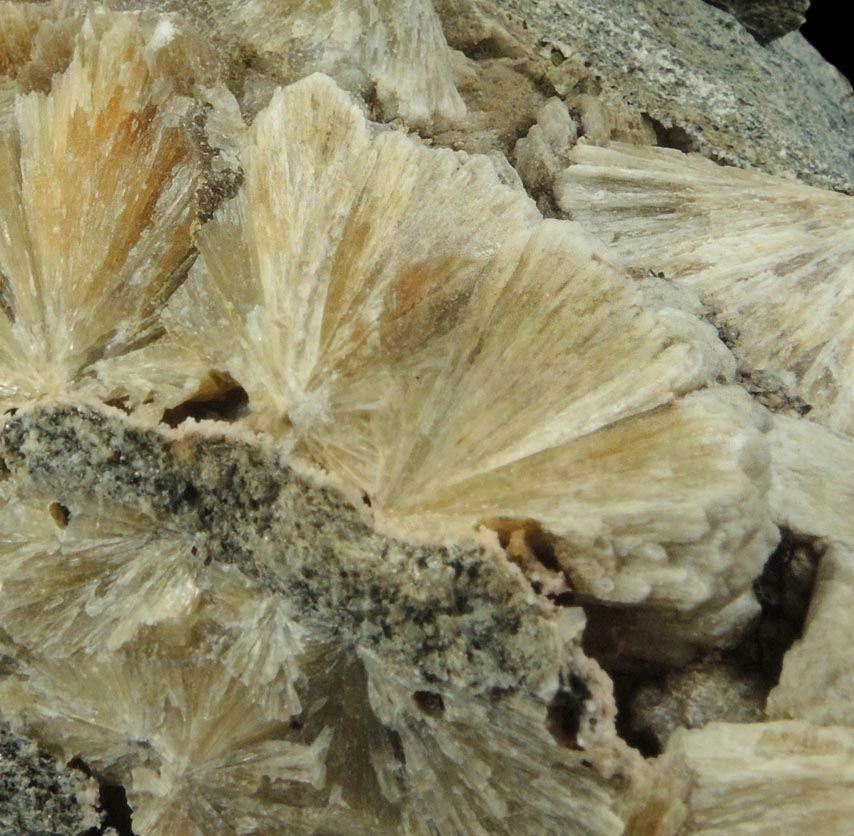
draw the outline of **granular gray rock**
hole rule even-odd
[[[97,796],[97,788],[93,781],[77,771],[61,767],[53,757],[41,750],[31,741],[12,732],[7,724],[0,722],[0,836],[78,836],[98,822],[93,803]]]
[[[701,153],[717,161],[797,177],[813,185],[854,193],[854,94],[850,83],[795,31],[763,47],[732,15],[700,0],[436,0],[449,40],[458,48],[466,47],[459,39],[460,29],[470,38],[484,37],[494,44],[504,44],[496,29],[504,26],[540,40],[542,48],[552,47],[552,61],[565,59],[582,62],[598,77],[602,102],[622,109],[627,104],[653,121],[660,144]]]
[[[799,29],[805,21],[805,14],[810,4],[810,0],[706,0],[710,3],[733,14],[760,43],[768,43],[788,33]]]
[[[168,442],[156,432],[131,429],[119,416],[87,407],[55,405],[21,411],[8,419],[0,434],[6,466],[20,481],[50,494],[72,513],[83,497],[116,502],[193,533],[196,563],[232,563],[271,591],[286,596],[306,620],[333,634],[354,638],[387,658],[415,666],[426,682],[451,681],[485,693],[539,688],[540,666],[530,660],[530,647],[546,647],[544,614],[529,599],[527,587],[509,563],[486,560],[476,547],[414,545],[376,534],[353,507],[327,489],[308,484],[287,465],[232,439],[207,438]]]

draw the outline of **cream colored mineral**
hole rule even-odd
[[[629,825],[627,832],[633,836],[675,836],[681,834],[775,836],[782,833],[846,834],[854,811],[854,731],[844,727],[817,728],[799,720],[764,723],[740,724],[713,723],[700,730],[680,730],[672,737],[664,754],[655,763],[657,779],[646,807]]]
[[[154,72],[155,49],[132,16],[117,17],[97,13],[83,24],[69,68],[54,81],[49,93],[33,92],[16,100],[14,121],[0,136],[0,267],[4,278],[0,319],[0,403],[8,409],[33,398],[69,392],[104,394],[92,377],[92,364],[119,356],[156,333],[158,312],[186,270],[196,212],[197,169],[192,145],[180,125],[191,118],[194,102],[175,95],[169,76]]]
[[[542,222],[527,198],[502,186],[485,160],[423,149],[399,133],[372,130],[357,107],[326,78],[315,75],[283,91],[257,119],[242,157],[246,183],[200,234],[200,257],[163,315],[170,341],[208,371],[224,371],[249,394],[248,426],[273,433],[292,449],[367,494],[384,529],[412,536],[469,538],[486,516],[537,520],[553,535],[557,558],[578,594],[605,601],[654,605],[658,622],[676,609],[689,641],[718,643],[744,626],[756,607],[749,585],[775,543],[776,531],[767,519],[765,418],[739,389],[714,385],[733,376],[732,359],[709,326],[670,308],[645,311],[639,293],[606,262],[591,239],[570,223]],[[540,346],[537,372],[529,369],[528,346]],[[691,610],[703,610],[692,625]]]
[[[192,546],[191,536],[176,527],[117,506],[100,504],[86,513],[53,502],[47,497],[8,495],[0,509],[0,591],[0,620],[13,642],[62,658],[82,648],[101,647],[111,652],[122,645],[142,627],[192,613],[204,593],[185,556]]]
[[[531,127],[526,136],[517,141],[514,151],[514,159],[515,165],[529,193],[536,196],[551,193],[556,175],[564,170],[569,162],[569,152],[576,139],[578,127],[570,115],[568,108],[559,98],[553,97],[546,102],[539,111],[536,124]]]
[[[768,175],[715,165],[705,158],[673,150],[617,144],[604,148],[579,143],[571,154],[573,163],[558,179],[555,197],[563,210],[609,243],[624,266],[663,273],[667,279],[689,285],[718,315],[720,321],[737,329],[735,352],[748,368],[772,370],[813,408],[809,417],[832,428],[852,434],[854,407],[854,297],[851,279],[854,268],[854,199]]]
[[[854,667],[851,660],[851,648],[854,643],[854,552],[850,544],[832,543],[822,557],[802,638],[795,643],[786,655],[779,684],[769,694],[767,712],[771,718],[798,718],[822,725],[842,725],[854,727]]]
[[[769,498],[776,523],[800,534],[843,541],[854,545],[854,519],[851,512],[854,507],[854,483],[851,476],[854,471],[854,441],[849,437],[813,423],[783,415],[775,415],[769,437],[772,453],[772,482]]]
[[[840,639],[850,632],[848,437],[820,425],[769,413],[740,387],[737,363],[694,292],[716,308],[721,326],[747,317],[736,347],[742,362],[777,371],[819,418],[847,432],[849,202],[784,181],[732,172],[659,150],[574,148],[576,121],[592,133],[598,99],[562,73],[561,94],[577,109],[546,92],[553,76],[499,38],[494,57],[451,57],[430,1],[192,3],[186,7],[200,32],[175,13],[113,12],[89,2],[0,3],[0,711],[18,730],[105,783],[124,786],[137,835],[824,833],[847,823],[852,782],[850,731],[800,722],[717,724],[677,732],[651,764],[618,736],[612,682],[590,653],[625,665],[686,666],[698,653],[724,653],[753,628],[759,605],[753,586],[779,539],[778,526],[827,546],[804,639],[793,647],[768,708],[818,723],[850,723],[850,677]],[[668,214],[661,247],[651,237],[629,257],[614,239],[610,249],[582,227],[600,230],[598,208],[626,204],[635,247]],[[579,221],[542,220],[553,212],[554,175],[574,160],[556,190]],[[650,142],[649,127],[639,115],[633,138]],[[484,148],[492,158],[429,145]],[[467,121],[455,84],[475,105]]]
[[[426,151],[410,138],[373,127],[329,78],[314,77],[279,94],[247,137],[233,98],[220,88],[187,87],[202,100],[177,95],[171,73],[155,59],[171,43],[173,19],[92,11],[71,35],[74,55],[46,90],[16,91],[14,119],[3,135],[2,249],[4,348],[0,557],[0,622],[3,652],[16,662],[2,684],[4,712],[19,728],[127,790],[136,833],[176,836],[224,833],[538,833],[568,827],[606,835],[622,831],[618,790],[644,771],[639,758],[616,735],[610,681],[580,647],[584,613],[537,595],[528,579],[501,549],[494,533],[429,526],[433,541],[421,545],[377,532],[370,514],[344,501],[327,486],[338,483],[359,508],[365,487],[382,497],[377,484],[350,479],[374,434],[391,426],[346,427],[359,398],[381,405],[408,379],[404,364],[430,363],[426,347],[450,344],[457,320],[508,235],[521,237],[520,260],[540,220],[530,201],[498,183],[492,163]],[[166,405],[178,407],[184,396],[215,397],[224,381],[249,393],[248,419],[236,428],[194,425],[149,429]],[[197,187],[215,171],[212,156],[247,182],[198,235],[205,256],[183,290],[198,220]],[[431,187],[450,216],[427,233],[414,201]],[[444,236],[449,260],[431,283],[431,247]],[[324,398],[338,391],[352,400],[335,427]],[[371,228],[383,209],[398,242],[395,252]],[[180,328],[198,314],[205,318],[207,348]],[[215,153],[194,144],[195,118],[206,107],[205,138]],[[208,363],[210,340],[220,340],[230,362]],[[724,361],[697,353],[702,380]],[[230,295],[239,302],[230,325],[217,306]],[[281,324],[278,360],[263,355]],[[321,364],[350,355],[350,370],[332,363],[324,380]],[[460,225],[464,211],[482,210],[480,221]],[[374,280],[361,267],[388,262]],[[318,192],[303,209],[289,199]],[[373,355],[366,382],[354,373]],[[456,284],[438,285],[456,264]],[[289,285],[274,271],[283,268],[295,278]],[[115,399],[134,414],[98,402]],[[748,419],[745,435],[760,438]]]
[[[210,0],[210,5],[218,17],[219,28],[226,36],[235,37],[263,68],[282,82],[294,81],[316,70],[334,76],[342,86],[355,92],[375,93],[385,118],[403,117],[409,125],[447,125],[465,115],[465,106],[454,85],[449,63],[448,47],[430,0],[349,0],[342,2],[307,0]]]
[[[17,91],[26,93],[36,90],[47,94],[50,90],[54,74],[65,72],[73,59],[81,28],[86,20],[91,29],[99,34],[116,23],[116,18],[106,12],[101,4],[84,0],[48,0],[48,2],[0,2],[0,78],[14,80]],[[186,93],[201,85],[213,83],[224,71],[223,62],[215,47],[180,16],[154,14],[143,11],[125,18],[126,22],[131,22],[146,46],[145,51],[149,69],[169,78],[172,85],[179,93]]]
[[[128,789],[136,833],[179,836],[245,827],[247,833],[411,833],[536,834],[565,827],[604,835],[621,833],[619,789],[644,774],[639,758],[616,735],[610,681],[579,647],[585,617],[579,608],[560,608],[535,595],[522,573],[488,540],[479,548],[413,546],[375,534],[358,511],[257,447],[217,430],[145,432],[130,429],[119,410],[46,405],[20,410],[5,423],[2,440],[9,473],[0,519],[2,649],[19,660],[0,688],[4,713],[31,734]],[[512,788],[520,773],[527,776],[524,793]],[[57,474],[53,463],[74,461]]]

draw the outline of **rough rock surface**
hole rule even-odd
[[[733,14],[756,38],[761,43],[767,43],[788,33],[798,30],[805,21],[805,14],[810,4],[810,0],[706,0],[712,4]]]
[[[593,95],[611,111],[617,139],[626,139],[624,121],[631,132],[657,133],[660,144],[698,151],[714,159],[777,173],[791,173],[813,184],[854,192],[854,161],[848,151],[854,126],[854,106],[850,83],[796,31],[763,47],[730,14],[699,0],[606,0],[435,0],[450,44],[487,66],[497,62],[542,78],[544,70],[530,66],[535,56],[553,66],[545,83],[563,95]],[[242,76],[234,91],[254,115],[272,93],[274,86],[251,65],[247,73],[237,33],[241,27],[229,20],[226,0],[107,0],[113,8],[182,12],[204,33],[215,37],[220,55],[233,65],[229,73]],[[299,5],[292,0],[276,0],[279,9]],[[467,94],[459,76],[456,81],[464,100]],[[458,137],[464,146],[472,139]]]
[[[0,722],[0,832],[6,836],[77,836],[87,828],[97,826],[100,818],[94,809],[97,798],[97,785],[78,771],[62,768],[53,757],[38,749],[33,742],[13,733],[5,722]]]
[[[634,739],[644,743],[655,751],[663,749],[674,732],[680,728],[695,729],[723,719],[738,723],[752,723],[762,720],[765,689],[758,671],[745,673],[732,666],[720,664],[705,664],[669,674],[662,681],[640,687],[634,693],[629,710],[628,724]]]
[[[338,833],[426,833],[425,821],[440,832],[536,833],[563,825],[603,834],[620,832],[614,789],[635,760],[614,733],[610,682],[577,650],[567,655],[584,625],[581,609],[555,609],[533,595],[516,566],[470,549],[409,547],[373,533],[359,511],[254,449],[226,437],[197,438],[182,431],[165,438],[126,429],[122,414],[75,408],[23,410],[4,426],[4,456],[18,487],[0,512],[3,595],[0,619],[15,646],[37,648],[2,685],[3,710],[20,724],[127,787],[139,832],[151,834],[219,833],[233,821],[252,822],[256,832],[309,832],[322,825]],[[521,767],[542,789],[524,797],[510,790],[509,805],[491,803]],[[285,782],[267,804],[252,803],[266,779]],[[574,812],[561,801],[560,788],[572,787],[583,803]],[[242,570],[257,582],[240,582],[223,564]],[[447,784],[457,785],[458,804],[448,804]],[[549,771],[538,774],[542,752],[549,750]],[[365,749],[351,750],[350,735],[365,740]],[[431,755],[437,733],[446,755]],[[48,588],[32,581],[47,575],[54,580]],[[115,692],[96,687],[99,681],[111,682]],[[125,461],[109,463],[119,449]],[[472,784],[468,768],[481,776]]]
[[[490,14],[478,14],[478,0],[440,0],[439,6],[453,47],[475,49],[479,41],[507,52],[520,43],[542,36],[542,47],[558,65],[565,61],[586,65],[598,81],[589,82],[604,103],[618,110],[626,103],[653,121],[661,144],[702,153],[714,159],[777,173],[790,173],[816,185],[854,191],[854,159],[849,152],[854,124],[854,102],[850,83],[796,32],[763,47],[730,15],[699,0],[653,0],[644,3],[619,0],[496,0],[492,5],[524,22],[528,35],[513,35],[518,29]]]

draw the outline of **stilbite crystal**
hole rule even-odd
[[[39,397],[73,391],[105,395],[92,378],[92,364],[119,356],[157,333],[157,314],[186,271],[196,212],[197,169],[192,146],[180,123],[190,120],[193,101],[175,95],[171,80],[153,67],[152,50],[134,18],[95,15],[83,22],[70,65],[53,83],[48,95],[37,91],[17,97],[12,125],[0,135],[0,264],[3,276],[0,322],[0,403],[7,409]]]
[[[807,617],[803,638],[796,642],[786,656],[780,681],[769,696],[767,711],[772,718],[798,718],[822,725],[854,726],[854,672],[851,664],[850,649],[854,636],[854,620],[850,617],[854,602],[854,553],[850,544],[832,543],[821,559],[814,594]]]

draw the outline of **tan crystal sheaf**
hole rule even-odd
[[[125,783],[134,813],[134,831],[146,834],[219,834],[238,824],[249,833],[316,833],[320,828],[338,834],[461,832],[534,834],[568,828],[573,832],[620,834],[623,824],[609,810],[612,792],[592,771],[581,769],[544,729],[543,718],[524,701],[472,712],[471,700],[446,698],[441,717],[422,713],[412,700],[412,682],[376,672],[377,660],[343,658],[320,647],[317,660],[303,671],[315,689],[299,693],[308,720],[275,721],[260,713],[255,695],[213,659],[224,646],[221,638],[171,640],[168,631],[148,631],[131,646],[97,662],[84,658],[29,667],[26,691],[6,683],[3,699],[21,711],[33,730],[69,755],[82,756],[101,774]],[[522,775],[531,782],[526,802],[519,804],[507,785]],[[405,802],[401,760],[405,757],[412,784]],[[104,680],[113,684],[111,699],[96,698]],[[367,691],[363,663],[371,669],[371,690]],[[201,622],[197,632],[209,631],[212,625]],[[573,799],[575,809],[567,810],[567,796]],[[549,758],[549,770],[543,770],[543,757]]]
[[[775,523],[803,535],[842,541],[854,544],[854,523],[850,511],[854,504],[854,488],[850,476],[854,468],[854,441],[851,437],[810,422],[783,415],[775,415],[769,437],[772,453],[772,482],[769,498]]]
[[[130,431],[117,411],[48,406],[20,411],[4,427],[5,457],[21,496],[8,496],[3,510],[6,538],[0,617],[21,663],[3,685],[3,710],[44,740],[128,788],[137,832],[154,834],[217,833],[241,820],[248,832],[425,833],[429,832],[532,833],[571,825],[597,833],[619,833],[611,775],[626,773],[633,760],[613,732],[614,707],[606,679],[578,648],[584,620],[580,610],[560,610],[534,596],[520,572],[497,553],[408,546],[372,533],[353,508],[233,439]],[[566,734],[576,741],[574,750],[546,726],[555,693],[569,702]],[[210,515],[237,474],[247,482],[215,519]],[[540,788],[524,797],[506,787],[521,770]],[[238,546],[254,555],[253,582],[238,572]],[[104,463],[118,448],[127,458],[104,480]],[[51,463],[77,457],[77,472],[54,474]],[[48,485],[62,503],[63,514],[38,498]],[[561,794],[571,787],[576,806],[568,809]],[[31,581],[50,571],[51,586]]]
[[[669,280],[685,283],[716,311],[721,321],[738,330],[735,351],[749,368],[773,371],[812,407],[810,418],[851,435],[854,410],[854,331],[854,299],[851,279],[854,265],[854,209],[851,198],[768,175],[718,166],[708,160],[668,149],[613,144],[606,149],[580,143],[571,153],[573,164],[557,179],[556,196],[561,208],[607,241],[625,266],[664,273]]]
[[[749,586],[777,536],[764,508],[768,463],[762,436],[764,420],[739,390],[714,384],[735,371],[728,353],[705,334],[709,327],[675,310],[644,311],[640,295],[599,255],[595,242],[572,224],[542,221],[527,198],[499,184],[485,160],[423,149],[395,132],[376,132],[333,82],[317,75],[281,91],[254,125],[242,158],[246,182],[235,200],[225,205],[200,234],[200,257],[163,314],[170,342],[211,373],[228,374],[249,396],[248,425],[277,434],[297,452],[370,496],[380,524],[406,535],[467,537],[486,518],[536,519],[556,538],[557,554],[579,594],[622,603],[647,602],[660,608],[719,610],[741,596],[746,605],[737,617],[716,627],[714,643],[743,626],[751,611]],[[539,355],[535,374],[528,363],[532,344]]]
[[[14,88],[21,94],[36,90],[46,93],[50,91],[53,75],[66,71],[72,60],[84,21],[98,37],[121,19],[93,0],[48,0],[40,2],[7,1],[0,3],[0,77],[15,82]],[[173,14],[158,14],[144,11],[146,3],[140,3],[138,12],[122,16],[123,25],[133,27],[146,45],[146,57],[150,68],[170,78],[177,91],[185,95],[196,85],[212,84],[221,68],[221,61],[212,45],[180,16]],[[119,0],[107,4],[114,8],[123,4]]]
[[[852,556],[854,533],[851,512],[854,496],[850,475],[854,466],[854,439],[808,421],[777,414],[769,437],[772,448],[772,486],[769,497],[775,522],[800,536],[817,538],[822,553],[803,634],[792,646],[785,657],[779,681],[768,696],[767,715],[776,719],[798,718],[822,725],[854,725],[854,679],[850,662],[850,648],[854,635],[852,608],[854,601],[854,560]]]
[[[229,642],[213,632],[217,625],[201,620],[195,632],[170,635],[169,627],[143,631],[134,641],[109,655],[90,656],[80,653],[68,660],[45,660],[28,666],[26,687],[8,681],[4,687],[4,703],[20,710],[30,729],[62,750],[66,758],[79,757],[100,774],[127,786],[135,832],[156,836],[225,833],[242,820],[246,832],[314,832],[307,824],[285,831],[288,806],[254,799],[272,781],[310,792],[321,789],[330,734],[322,734],[310,745],[282,739],[287,723],[264,715],[253,691],[216,659],[216,655],[229,649]]]
[[[0,54],[0,75],[11,80],[16,76],[21,66],[28,61],[39,26],[40,18],[38,7],[30,4],[22,6],[5,1],[2,5],[2,16],[0,24],[0,43],[2,47]]]
[[[614,734],[610,685],[594,664],[581,658],[578,609],[562,612],[537,597],[494,542],[478,547],[413,547],[375,535],[352,507],[333,501],[271,460],[266,470],[250,456],[220,467],[216,452],[241,449],[234,434],[180,432],[164,441],[132,429],[154,413],[141,407],[129,422],[124,413],[91,405],[100,396],[127,396],[128,407],[209,386],[218,371],[160,338],[159,310],[182,276],[195,220],[195,160],[183,129],[191,101],[175,98],[168,76],[151,72],[150,49],[140,17],[120,14],[85,19],[76,38],[74,57],[48,93],[17,94],[16,113],[39,106],[51,119],[44,123],[15,117],[31,130],[33,151],[16,144],[23,128],[6,135],[21,173],[8,194],[7,240],[28,245],[5,250],[8,333],[17,338],[28,321],[31,347],[57,358],[53,370],[39,353],[30,365],[54,375],[45,380],[17,379],[22,367],[9,357],[3,457],[12,475],[4,484],[0,616],[5,647],[18,665],[4,684],[4,711],[69,758],[80,757],[103,778],[127,786],[138,833],[220,833],[238,827],[246,832],[540,832],[583,817],[586,829],[605,834],[619,832],[612,777],[633,762]],[[317,144],[315,133],[292,139],[307,156],[318,153],[318,166],[292,169],[296,179],[324,168],[368,123],[328,79],[300,89],[313,90],[312,106],[346,106],[341,136]],[[82,178],[77,216],[52,137],[67,138]],[[259,200],[259,240],[250,257],[271,258],[270,238],[283,220],[269,200]],[[47,216],[30,221],[31,205],[42,193],[27,178],[27,152],[36,159],[31,166],[57,191]],[[536,211],[507,191],[490,211],[522,226],[536,221]],[[338,313],[343,331],[371,344],[374,334],[357,318],[349,327],[345,311],[364,299],[344,285]],[[565,701],[573,750],[546,728],[554,698]],[[543,788],[526,800],[506,790],[510,775],[522,768]],[[394,147],[404,182],[418,145],[406,139]],[[492,168],[473,162],[469,167],[476,184],[493,185]],[[266,412],[276,433],[290,415],[276,401]],[[224,560],[257,577],[255,585],[218,568]],[[561,787],[577,786],[578,814],[566,809]],[[476,244],[471,229],[457,234],[455,250]],[[432,319],[420,311],[421,328],[412,336],[423,340]],[[51,270],[28,269],[49,251]],[[63,210],[71,226],[44,226]],[[231,516],[222,500],[236,496],[240,508]],[[456,169],[458,162],[446,154],[439,169]],[[484,741],[493,741],[495,753],[477,754]],[[555,776],[542,773],[544,748]],[[453,320],[433,336],[447,340]],[[397,355],[410,348],[402,330]],[[269,367],[272,392],[282,379]],[[410,296],[418,289],[418,272],[410,277]]]
[[[97,12],[97,8],[81,0],[50,0],[32,3],[4,2],[0,5],[0,76],[3,92],[0,96],[0,124],[11,129],[15,124],[15,101],[17,94],[38,91],[44,93],[50,92],[53,75],[66,71],[74,56],[76,42],[88,10]],[[95,13],[89,16],[89,24],[100,33],[102,24],[110,25],[108,16]]]
[[[850,649],[854,636],[854,619],[850,616],[854,602],[854,554],[850,545],[836,542],[830,545],[821,559],[815,587],[802,638],[795,643],[786,655],[779,682],[769,695],[767,710],[770,717],[803,719],[819,725],[854,726],[854,672],[850,663]]]
[[[139,834],[509,834],[713,831],[800,822],[798,809],[759,814],[764,766],[775,794],[793,794],[785,776],[816,770],[818,792],[828,795],[821,826],[834,827],[833,775],[847,788],[847,737],[822,761],[827,734],[798,722],[678,732],[651,768],[617,736],[611,681],[581,648],[587,605],[593,634],[615,626],[624,658],[677,664],[702,649],[729,647],[758,610],[752,587],[784,524],[800,519],[797,496],[822,474],[800,467],[796,431],[772,419],[734,384],[736,361],[693,310],[617,272],[600,244],[575,223],[543,220],[527,196],[502,185],[488,159],[427,148],[418,138],[369,122],[362,107],[327,76],[313,75],[279,91],[246,129],[231,92],[181,71],[175,18],[99,12],[61,16],[46,23],[10,15],[1,95],[14,103],[0,120],[4,174],[0,182],[0,441],[0,649],[15,663],[2,669],[0,707],[21,728],[126,790]],[[417,3],[414,28],[394,3],[321,4],[308,32],[307,4],[293,3],[271,29],[270,51],[299,40],[295,75],[313,66],[375,82],[384,113],[411,125],[451,116],[422,90],[394,87],[377,69],[393,67],[432,9]],[[198,208],[197,187],[218,165],[234,174],[233,197]],[[546,192],[564,148],[532,145],[530,179]],[[821,641],[842,597],[832,583],[804,641]],[[45,77],[44,48],[60,29],[64,45]],[[207,113],[202,160],[190,126],[201,108]],[[846,528],[836,504],[820,521],[829,534]],[[255,28],[260,4],[244,4],[247,18]],[[787,444],[769,457],[768,435]]]
[[[256,60],[282,82],[291,82],[315,71],[327,73],[352,92],[373,93],[386,120],[402,117],[409,125],[427,126],[446,125],[464,117],[465,106],[455,86],[450,64],[450,53],[439,21],[430,0],[355,0],[346,3],[311,0],[212,0],[211,5],[218,17],[220,31],[228,37],[235,37],[245,50],[256,55]]]
[[[184,532],[166,530],[152,518],[131,513],[119,506],[93,507],[89,514],[71,511],[46,497],[9,496],[0,511],[0,590],[0,619],[14,642],[59,656],[97,645],[111,651],[121,646],[144,625],[181,617],[195,610],[202,592],[184,556],[192,546]]]
[[[673,836],[684,833],[770,836],[782,832],[845,833],[851,820],[854,782],[854,734],[849,727],[817,728],[801,721],[780,721],[767,723],[713,723],[703,729],[677,731],[658,764],[658,778],[645,809],[626,829],[633,836]]]
[[[71,392],[104,394],[92,375],[93,363],[117,357],[155,336],[159,311],[185,271],[196,217],[194,152],[181,126],[189,118],[192,102],[174,95],[170,78],[152,71],[151,53],[133,16],[115,16],[103,32],[101,18],[83,22],[70,67],[55,78],[49,93],[34,92],[16,99],[14,123],[0,134],[0,259],[2,310],[0,314],[0,361],[3,367],[0,400],[8,408],[34,398]]]

